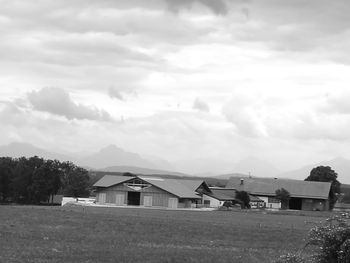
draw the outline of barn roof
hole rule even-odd
[[[135,177],[122,176],[112,175],[105,175],[92,186],[97,187],[109,187],[129,180]]]
[[[218,200],[222,201],[226,201],[235,200],[236,195],[236,191],[235,189],[223,188],[214,187],[210,187],[210,193],[206,193],[206,195],[210,196]]]
[[[263,178],[243,177],[245,178],[235,177],[231,177],[227,183],[226,187],[230,188],[234,187],[238,190],[243,190],[249,193],[254,195],[258,195],[275,196],[275,191],[282,188],[286,189],[290,194],[291,197],[307,198],[318,199],[328,199],[329,194],[330,190],[331,184],[330,182],[322,182],[306,181],[287,179]],[[243,180],[243,184],[241,184],[242,178]]]
[[[139,178],[146,182],[155,186],[172,194],[181,198],[190,198],[197,199],[201,198],[197,195],[196,191],[203,183],[207,187],[203,180],[195,180],[175,179],[161,178],[142,176],[132,177],[122,176],[106,175],[103,177],[92,186],[97,187],[109,187],[123,183],[131,179],[135,178]]]
[[[196,193],[197,188],[204,182],[200,180],[191,180],[179,179],[157,178],[139,176],[139,178],[153,185],[166,191],[179,197],[180,198],[189,198],[198,199],[200,198]]]

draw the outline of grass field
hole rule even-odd
[[[304,216],[288,214],[273,214],[237,211],[219,211],[205,212],[120,208],[80,207],[50,207],[28,206],[0,206],[0,262],[156,262],[271,262],[280,255],[300,249],[304,244],[303,240],[306,236],[309,229],[315,224],[325,219],[321,213]]]

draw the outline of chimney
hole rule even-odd
[[[242,177],[240,180],[240,185],[244,185],[244,179]]]

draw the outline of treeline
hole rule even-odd
[[[38,204],[44,202],[50,202],[50,198],[57,194],[62,194],[66,196],[83,197],[89,195],[89,179],[88,171],[78,166],[71,162],[61,162],[57,160],[47,160],[35,156],[30,158],[20,157],[22,158],[0,157],[0,202],[13,202],[29,204]]]

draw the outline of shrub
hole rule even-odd
[[[350,263],[350,228],[347,222],[348,214],[343,214],[341,215],[336,215],[326,220],[326,222],[318,226],[313,227],[309,232],[306,245],[303,252],[308,248],[306,255],[302,256],[301,253],[297,254],[291,254],[283,255],[274,262],[279,263],[304,263],[308,262],[319,263]]]
[[[307,246],[310,245],[315,247],[318,252],[317,258],[319,263],[350,263],[350,228],[347,223],[346,219],[344,218],[345,214],[341,216],[334,216],[326,220],[326,223],[320,226],[317,226],[311,229],[309,233]]]
[[[305,261],[301,256],[296,254],[290,253],[288,253],[288,254],[280,256],[280,258],[273,262],[276,263],[304,263]]]

